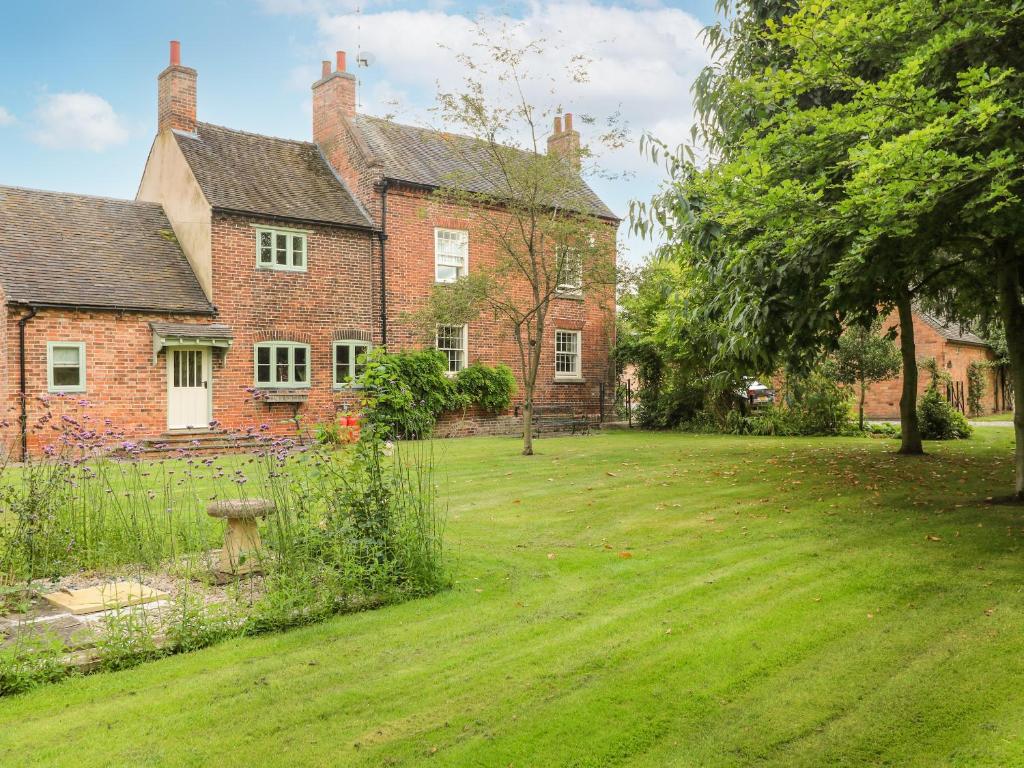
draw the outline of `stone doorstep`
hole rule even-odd
[[[168,597],[167,593],[148,587],[140,582],[121,581],[77,590],[59,590],[42,595],[49,603],[65,610],[74,615],[97,613],[113,608],[119,608],[153,602]]]

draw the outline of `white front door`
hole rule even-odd
[[[210,406],[211,400],[210,359],[209,349],[201,347],[171,347],[167,351],[168,395],[168,429],[190,429],[208,428],[211,418]]]

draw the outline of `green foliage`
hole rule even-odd
[[[968,366],[967,370],[968,386],[967,397],[969,414],[974,417],[983,415],[983,410],[982,401],[986,384],[985,375],[986,366],[976,361],[972,361]]]
[[[688,302],[699,301],[707,287],[697,274],[672,261],[653,259],[643,265],[622,295],[616,351],[617,365],[634,365],[639,386],[635,393],[638,423],[648,428],[670,428],[683,424],[692,429],[695,422],[704,419],[712,423],[719,422],[735,404],[735,392],[743,387],[742,372],[723,364],[713,364],[713,352],[723,341],[716,326],[692,321],[692,316],[681,310]]]
[[[251,430],[259,445],[256,455],[242,460],[202,457],[151,463],[100,458],[82,462],[57,452],[23,467],[0,466],[0,493],[14,504],[12,513],[1,510],[0,562],[3,566],[1,602],[10,609],[26,609],[33,594],[27,585],[44,574],[54,578],[88,568],[99,574],[123,574],[129,565],[139,579],[152,572],[173,579],[177,586],[172,605],[157,616],[141,608],[109,613],[99,622],[96,649],[100,669],[124,669],[160,656],[200,648],[222,639],[314,622],[341,612],[360,610],[435,592],[448,584],[442,549],[443,509],[438,503],[429,443],[412,443],[402,452],[371,425],[357,444],[342,452],[317,443],[309,447]],[[262,549],[257,555],[262,578],[210,598],[198,584],[209,579],[209,550],[222,542],[223,524],[205,514],[209,498],[272,499],[275,507],[261,526]],[[14,693],[65,674],[64,648],[59,640],[43,643],[18,637],[0,653],[0,693]],[[34,488],[41,494],[33,500],[25,494]],[[236,465],[233,472],[226,472],[223,462]]]
[[[21,693],[41,685],[59,680],[67,675],[69,671],[65,659],[66,652],[62,641],[58,637],[42,634],[31,634],[20,637],[15,641],[0,648],[0,697]]]
[[[379,432],[402,438],[422,438],[430,435],[438,417],[442,412],[462,406],[466,401],[456,390],[453,380],[446,375],[446,363],[443,354],[435,349],[390,354],[382,348],[375,348],[366,355],[365,369],[358,382],[363,388],[366,415],[369,421]]]
[[[787,406],[796,415],[800,434],[811,435],[830,435],[843,434],[849,431],[851,426],[849,407],[850,391],[838,385],[825,369],[817,368],[806,374],[791,374],[787,376],[785,384],[785,398]]]
[[[937,386],[933,383],[928,388],[919,403],[918,414],[921,431],[923,439],[936,440],[966,439],[971,436],[973,429],[962,413],[952,407],[940,393]]]
[[[857,387],[859,429],[864,429],[864,403],[867,385],[897,376],[901,372],[902,364],[900,351],[888,335],[882,335],[881,321],[879,317],[870,326],[854,325],[846,328],[839,339],[838,347],[832,358],[832,364],[835,376],[840,383]]]
[[[315,425],[315,439],[318,444],[329,446],[338,446],[343,443],[340,425],[336,422],[329,422]]]
[[[478,406],[485,411],[492,413],[504,412],[509,408],[516,390],[515,378],[510,368],[502,364],[492,367],[478,362],[470,365],[459,372],[455,379],[456,390],[467,403]]]

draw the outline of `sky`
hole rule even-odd
[[[173,0],[168,2],[40,0],[28,3],[0,0],[4,17],[3,43],[0,47],[0,184],[133,199],[156,128],[156,77],[168,62],[168,40],[182,42],[182,63],[198,70],[198,120],[269,135],[306,140],[311,138],[310,86],[319,75],[321,61],[344,49],[359,78],[360,111],[416,124],[441,125],[435,106],[438,88],[457,90],[465,73],[457,54],[474,52],[475,23],[513,25],[521,39],[544,40],[543,51],[531,64],[539,78],[530,97],[539,107],[592,116],[597,123],[576,122],[584,143],[590,142],[605,173],[587,179],[617,215],[627,216],[629,199],[647,199],[657,187],[662,173],[639,153],[638,139],[645,131],[674,146],[688,137],[692,116],[690,86],[707,59],[698,33],[714,19],[714,0],[540,0],[493,5],[450,0]],[[606,116],[619,113],[630,137],[622,149],[605,149],[592,142]],[[653,245],[629,235],[623,223],[624,260],[637,263]],[[587,57],[587,81],[580,83],[565,74],[573,55]],[[357,51],[369,52],[370,66],[354,67]]]

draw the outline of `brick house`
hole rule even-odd
[[[951,390],[954,400],[962,403],[965,411],[968,386],[968,368],[972,362],[986,362],[994,359],[993,350],[983,339],[972,333],[920,309],[914,311],[914,334],[918,360],[934,358],[940,369],[946,372],[952,380]],[[899,377],[869,385],[865,398],[865,417],[875,419],[899,419],[899,405],[902,389],[902,378]],[[1006,409],[999,378],[993,369],[984,369],[986,384],[983,391],[982,409],[986,414]],[[923,393],[930,383],[930,375],[922,370],[919,377],[919,395]],[[883,323],[883,330],[899,326],[896,310]]]
[[[214,442],[222,431],[257,427],[282,435],[335,418],[339,412],[357,407],[359,393],[350,385],[358,356],[377,344],[396,351],[423,345],[406,317],[427,297],[434,283],[447,281],[493,257],[472,224],[482,211],[438,204],[430,195],[458,165],[460,155],[437,133],[356,113],[356,83],[339,52],[336,71],[325,61],[322,78],[313,85],[313,142],[287,140],[210,125],[196,119],[196,70],[181,65],[179,44],[171,43],[171,63],[158,77],[158,129],[134,202],[0,187],[0,282],[5,314],[0,349],[0,391],[5,408],[1,431],[6,446],[36,451],[53,440],[53,419],[86,413],[90,428],[116,439]],[[564,402],[597,414],[610,377],[614,297],[610,291],[556,297],[550,312],[549,353],[538,383],[537,403]],[[436,343],[446,354],[452,374],[474,361],[515,366],[509,335],[491,320],[483,319],[460,328],[439,328]],[[510,413],[446,421],[448,432],[513,431],[518,420]],[[549,141],[549,152],[568,152],[580,146],[569,115]],[[618,220],[580,179],[593,215],[606,222],[612,255]]]

